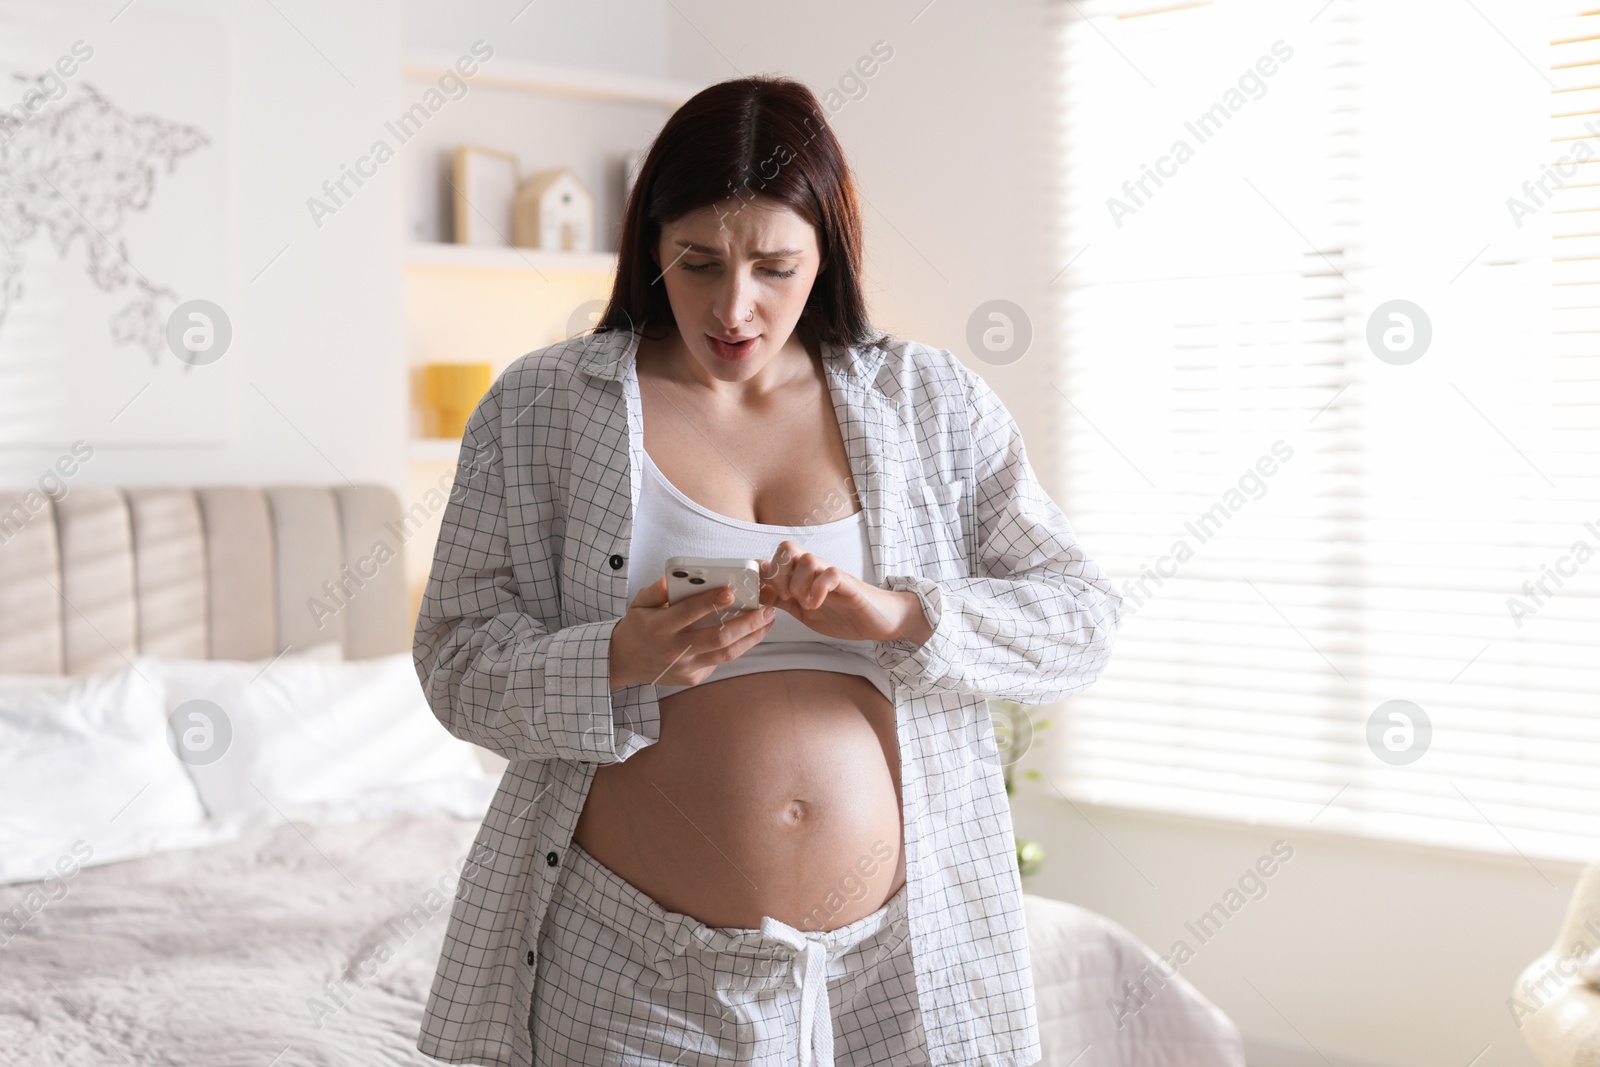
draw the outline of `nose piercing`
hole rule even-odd
[[[743,320],[748,322],[753,320],[754,313],[754,309],[753,305],[750,311],[750,314]]]

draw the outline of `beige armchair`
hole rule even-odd
[[[1600,982],[1588,983],[1580,972],[1594,974],[1594,965],[1585,963],[1600,947],[1600,861],[1595,861],[1582,872],[1556,943],[1522,972],[1513,988],[1510,1008],[1530,1049],[1545,1067],[1600,1067]]]

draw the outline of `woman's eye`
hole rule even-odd
[[[686,263],[679,263],[683,270],[697,273],[709,270],[717,264],[712,263],[694,264]],[[770,277],[781,278],[789,278],[798,273],[798,268],[792,268],[786,271],[781,271],[768,268],[763,268]]]

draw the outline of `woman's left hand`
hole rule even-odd
[[[787,539],[781,542],[773,557],[762,566],[760,600],[763,605],[775,605],[822,635],[843,640],[888,641],[907,637],[907,595],[919,617],[923,614],[914,594],[902,594],[875,587]]]

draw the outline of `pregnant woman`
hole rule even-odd
[[[1010,817],[985,696],[1045,703],[1090,685],[1108,658],[1121,596],[1083,551],[1030,468],[1015,424],[989,388],[947,352],[873,332],[862,297],[860,216],[844,156],[809,89],[785,78],[744,78],[705,89],[669,119],[648,154],[626,208],[613,294],[596,332],[525,355],[502,374],[470,419],[415,635],[418,678],[450,731],[511,759],[473,855],[490,857],[462,879],[417,1047],[440,1060],[498,1064],[1034,1064],[1040,1052]],[[717,588],[668,604],[664,564],[677,554],[759,560],[761,607],[737,612]]]

